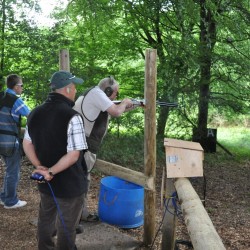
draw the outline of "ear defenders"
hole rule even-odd
[[[107,87],[104,91],[108,98],[109,97],[113,94],[113,89],[111,87]]]
[[[104,90],[104,91],[108,98],[109,97],[113,94],[114,91],[111,86],[115,83],[114,82],[114,78],[111,76],[109,76],[109,84],[110,86],[106,87]]]

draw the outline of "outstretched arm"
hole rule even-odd
[[[116,105],[116,104],[111,105],[107,110],[107,111],[110,115],[114,117],[118,117],[124,113],[125,112],[133,109],[133,104],[131,100],[132,99],[126,98],[125,99],[121,101],[121,103]]]

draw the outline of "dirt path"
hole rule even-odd
[[[206,179],[206,184],[205,186],[203,178],[190,179],[198,193],[203,199],[204,187],[206,186],[206,196],[205,206],[212,221],[227,250],[246,250],[250,249],[250,162],[246,161],[238,165],[233,161],[221,164],[219,158],[211,163],[204,162],[204,171]],[[18,192],[20,198],[29,202],[24,208],[12,210],[4,209],[2,205],[0,207],[0,250],[36,250],[36,227],[30,222],[37,217],[39,197],[35,182],[28,179],[32,171],[32,167],[27,160],[24,160],[22,166],[22,175]],[[91,211],[96,211],[99,193],[99,184],[102,177],[99,173],[92,176],[92,187],[89,196],[89,205]],[[158,230],[162,217],[163,212],[160,207],[160,196],[162,167],[157,167],[157,179],[156,186],[157,190],[156,221],[156,231]],[[186,228],[183,222],[182,215],[178,220],[177,239],[182,240],[189,240]],[[121,231],[141,241],[143,240],[143,227]],[[151,249],[160,249],[161,239],[161,233],[159,233],[154,245]],[[2,185],[4,167],[2,161],[0,161],[0,184]],[[184,246],[180,246],[180,249],[189,249]]]

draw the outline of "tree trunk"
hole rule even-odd
[[[161,139],[165,137],[165,129],[167,121],[167,120],[169,113],[169,108],[165,107],[167,108],[163,107],[165,108],[161,108],[159,114],[157,129],[157,138],[160,138]]]
[[[201,0],[200,3],[200,74],[199,95],[198,120],[197,124],[197,128],[194,129],[193,136],[193,141],[201,142],[200,143],[206,153],[208,151],[207,144],[207,127],[208,117],[209,99],[211,72],[212,56],[213,48],[215,44],[216,40],[216,27],[215,22],[213,19],[213,15],[210,9],[206,5],[206,0]]]

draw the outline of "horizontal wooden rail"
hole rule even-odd
[[[213,225],[213,224],[204,207],[199,197],[192,186],[190,182],[187,178],[177,178],[174,184],[177,192],[185,222],[194,248],[196,250],[224,250],[226,249],[223,244]]]
[[[95,164],[95,168],[103,172],[104,174],[109,175],[116,176],[120,178],[139,185],[144,187],[145,189],[149,190],[153,190],[154,188],[154,178],[145,176],[143,173],[132,170],[115,164],[101,160],[98,159]]]

